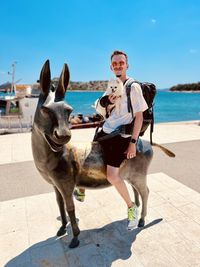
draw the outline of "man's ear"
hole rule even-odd
[[[113,68],[111,64],[110,67],[111,71],[113,71]]]

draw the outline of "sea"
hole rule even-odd
[[[200,93],[192,92],[174,92],[167,90],[158,90],[154,102],[154,115],[155,123],[168,122],[188,121],[193,120],[200,120]],[[95,100],[102,96],[103,92],[97,91],[68,91],[65,96],[66,102],[72,106],[73,110],[72,115],[82,114],[85,116],[94,114],[95,112],[94,106]],[[5,94],[0,93],[0,97]]]
[[[200,93],[186,92],[174,92],[167,90],[158,90],[154,102],[154,115],[155,123],[168,122],[186,121],[195,120],[200,120]],[[80,91],[82,92],[67,92],[65,96],[66,101],[74,108],[73,113],[76,114],[80,113],[86,115],[95,113],[95,109],[93,107],[95,100],[99,98],[102,94],[102,92],[86,92]]]

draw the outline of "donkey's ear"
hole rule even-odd
[[[49,60],[47,60],[44,64],[40,74],[40,83],[41,89],[44,95],[48,95],[51,81],[50,64]]]
[[[68,66],[67,64],[64,64],[63,69],[60,76],[56,92],[56,96],[59,97],[64,97],[64,95],[67,89],[67,87],[69,83],[70,75],[69,71]]]

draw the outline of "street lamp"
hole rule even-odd
[[[17,62],[18,61],[14,61],[12,65],[12,72],[8,72],[9,75],[12,75],[12,80],[11,89],[11,93],[14,92],[15,92],[14,82],[15,84],[14,79],[15,81],[15,69]]]

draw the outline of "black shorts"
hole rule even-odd
[[[132,137],[125,138],[120,135],[118,135],[103,141],[98,142],[100,143],[104,154],[105,160],[106,165],[109,165],[115,167],[120,167],[121,164],[124,159],[126,159],[126,154],[124,153],[127,149],[129,145],[131,138]],[[102,133],[103,135],[107,135],[103,132]]]

